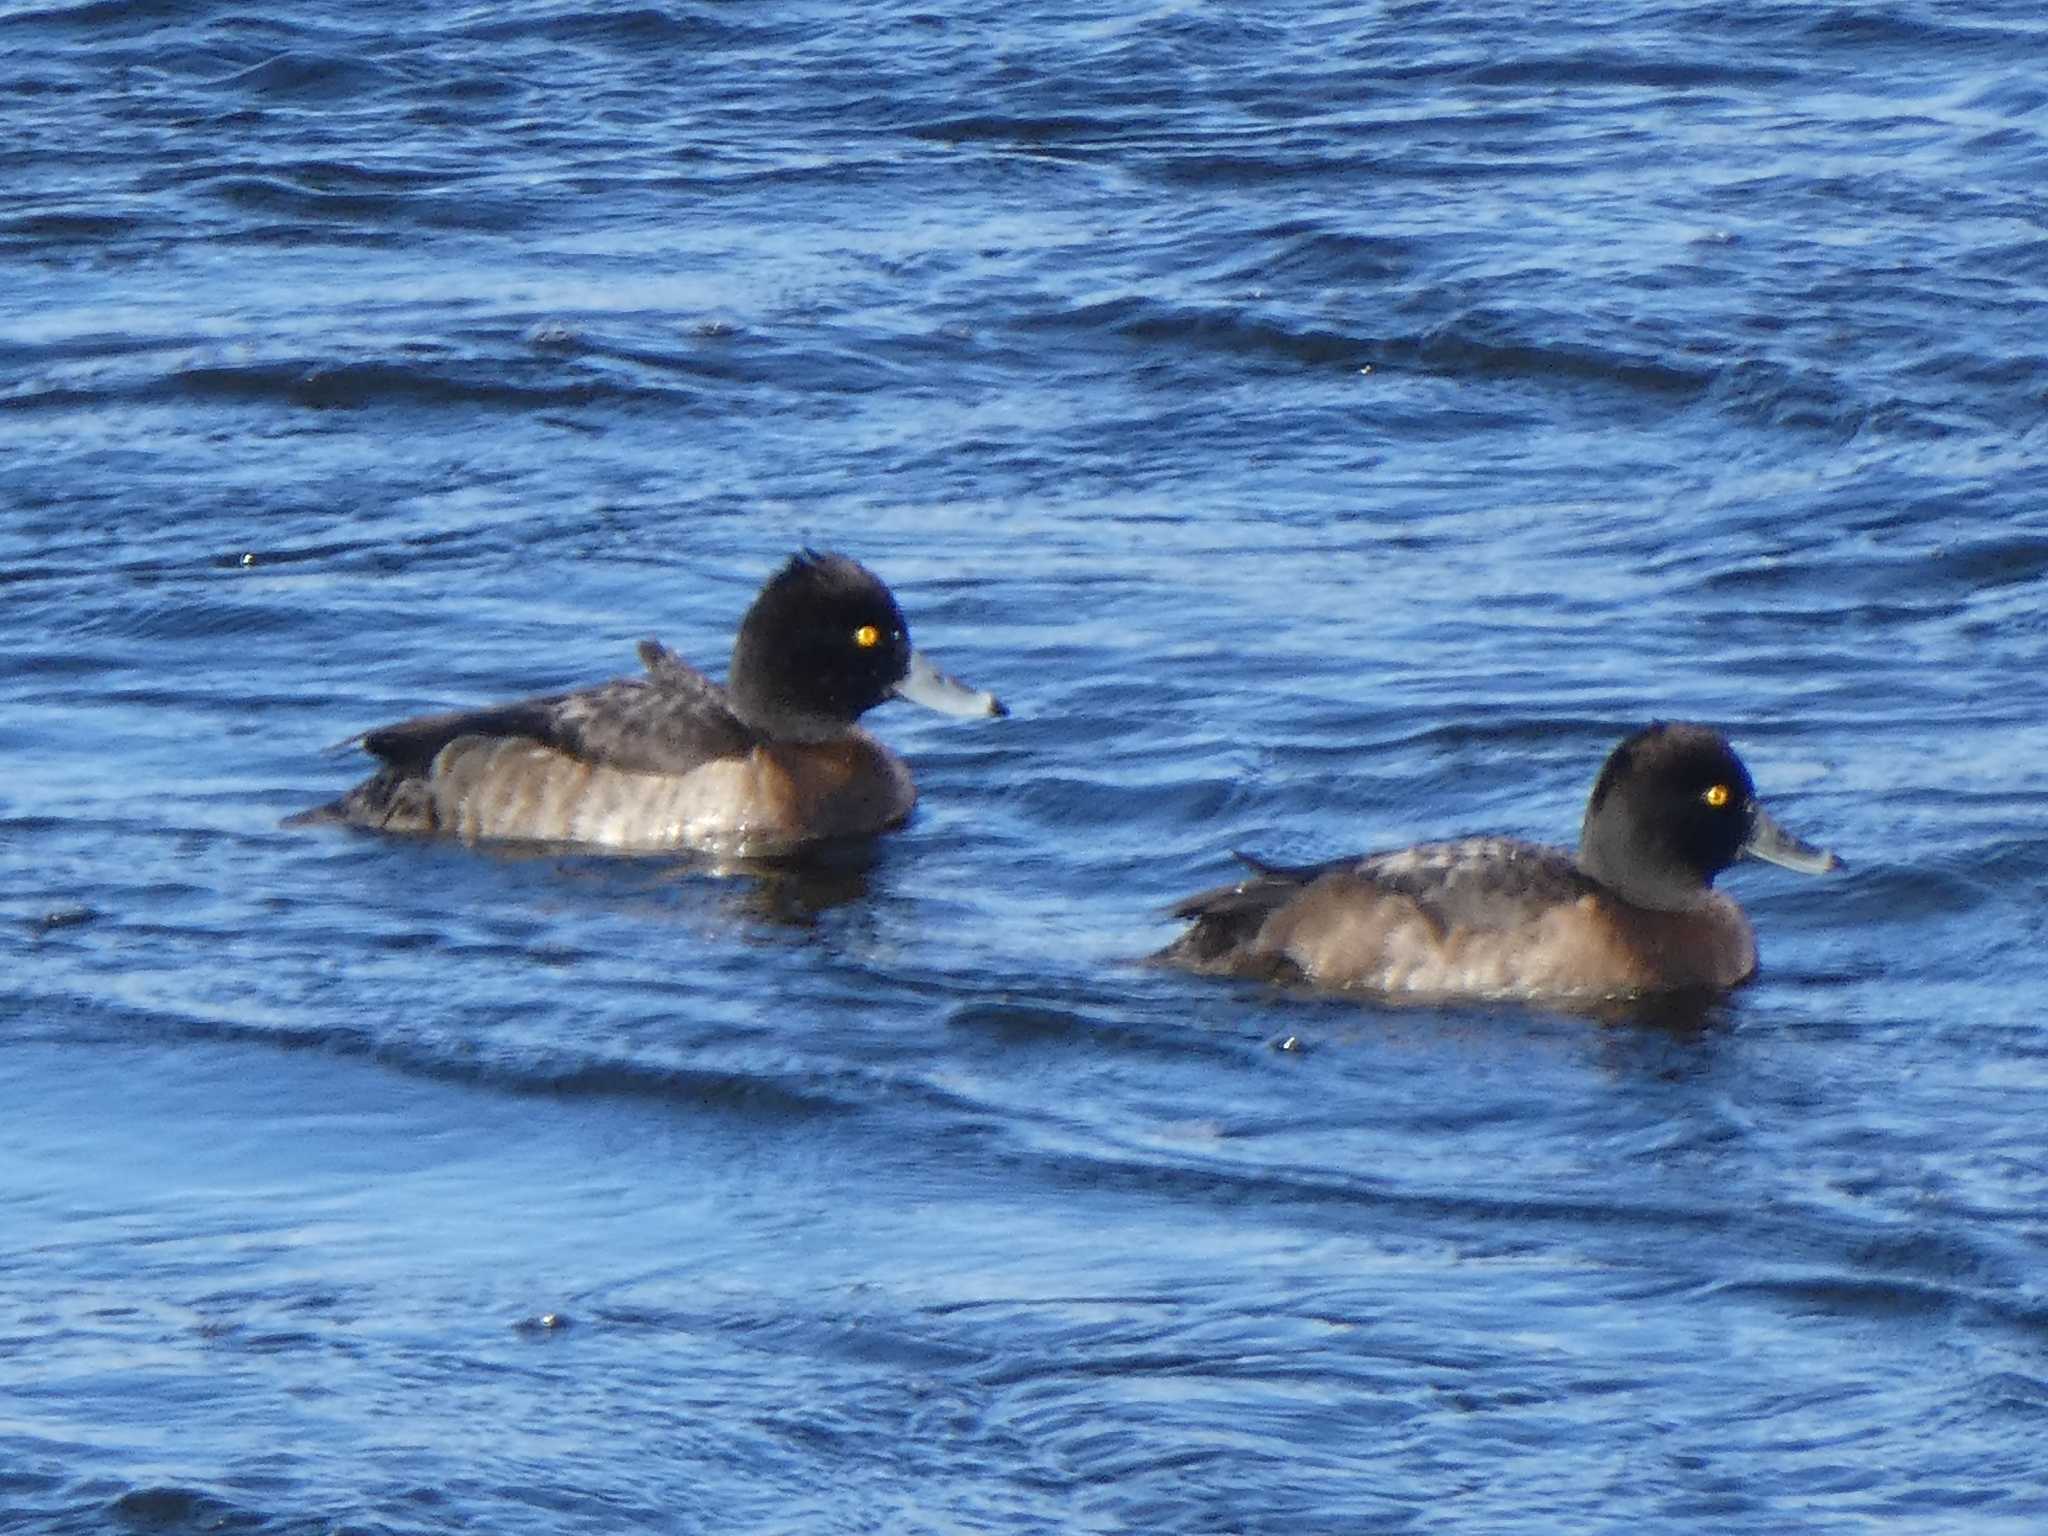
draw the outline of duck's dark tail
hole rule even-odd
[[[1298,895],[1303,885],[1322,872],[1322,867],[1295,868],[1273,865],[1240,852],[1234,855],[1252,870],[1251,876],[1235,884],[1213,888],[1186,898],[1172,908],[1169,915],[1192,924],[1178,938],[1151,957],[1154,962],[1206,973],[1250,976],[1284,983],[1301,980],[1299,968],[1286,956],[1257,948],[1256,941],[1268,918]]]
[[[348,819],[343,813],[344,800],[340,799],[284,817],[279,823],[280,827],[288,829],[343,823]]]
[[[434,832],[439,828],[435,805],[423,779],[393,767],[384,767],[336,799],[284,818],[280,825],[287,828],[327,825],[348,825],[392,832]]]

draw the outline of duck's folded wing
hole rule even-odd
[[[620,679],[585,690],[540,696],[496,706],[416,717],[365,732],[361,746],[401,773],[424,775],[443,748],[459,738],[528,739],[581,761],[629,772],[681,775],[716,759],[746,753],[758,740],[731,712],[721,688],[656,643],[648,640],[640,649],[650,675],[647,679]]]
[[[1510,838],[1481,836],[1428,844],[1369,856],[1350,865],[1347,876],[1373,889],[1409,900],[1441,934],[1457,931],[1497,931],[1531,920],[1545,910],[1576,901],[1595,886],[1565,850]],[[1341,866],[1326,866],[1317,873],[1333,872]]]
[[[1577,900],[1593,886],[1565,851],[1505,838],[1477,837],[1297,866],[1274,864],[1241,852],[1235,856],[1252,871],[1248,879],[1195,894],[1171,908],[1171,915],[1195,925],[1169,948],[1168,956],[1186,963],[1209,965],[1255,952],[1269,919],[1287,907],[1303,918],[1320,908],[1357,912],[1388,897],[1420,916],[1439,936],[1455,931],[1508,929],[1540,909]]]

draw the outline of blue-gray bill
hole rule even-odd
[[[1808,843],[1785,830],[1760,805],[1753,808],[1749,833],[1741,848],[1742,854],[1804,874],[1821,874],[1843,867],[1843,861],[1832,852]]]
[[[895,696],[945,714],[963,717],[1001,717],[1009,712],[992,693],[973,689],[940,671],[922,652],[912,649],[907,674],[892,689]]]

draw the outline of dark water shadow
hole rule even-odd
[[[1606,1000],[1580,1008],[1560,1008],[1555,1010],[1569,1016],[1583,1017],[1604,1026],[1662,1035],[1678,1041],[1698,1040],[1726,1029],[1732,1021],[1735,1007],[1729,994],[1708,990],[1695,990]]]
[[[1585,1000],[1413,996],[1319,988],[1294,983],[1234,979],[1238,1002],[1256,1004],[1257,1013],[1248,1021],[1238,1008],[1228,1014],[1239,1027],[1256,1029],[1270,1049],[1291,1055],[1372,1044],[1391,1030],[1411,1039],[1440,1035],[1444,1040],[1496,1039],[1536,1045],[1538,1049],[1594,1050],[1607,1069],[1624,1075],[1690,1073],[1719,1058],[1718,1044],[1731,1037],[1739,1006],[1731,994],[1703,991]],[[1174,969],[1149,957],[1139,964],[1154,974],[1175,975]]]
[[[830,911],[866,901],[874,891],[874,876],[886,856],[876,839],[862,838],[820,843],[795,854],[769,858],[746,858],[697,852],[627,853],[561,843],[501,841],[463,845],[461,851],[514,867],[552,861],[563,878],[597,883],[642,894],[706,885],[716,889],[720,904],[729,915],[795,928],[809,928]]]
[[[866,839],[815,848],[800,858],[769,860],[726,860],[707,867],[682,867],[680,875],[708,874],[733,883],[724,905],[735,915],[791,928],[809,928],[833,910],[867,902],[874,890],[874,876],[886,858],[878,843]]]

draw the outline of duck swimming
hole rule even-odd
[[[1242,882],[1191,896],[1171,911],[1192,925],[1154,959],[1192,971],[1413,997],[1570,1000],[1734,987],[1754,974],[1758,956],[1750,923],[1733,898],[1713,889],[1714,877],[1745,855],[1813,875],[1837,868],[1839,859],[1786,833],[1758,803],[1750,774],[1722,735],[1703,725],[1658,722],[1626,738],[1606,759],[1589,798],[1577,853],[1504,837],[1471,837],[1294,868],[1241,857],[1253,873]]]
[[[335,822],[383,831],[482,840],[536,840],[626,851],[698,850],[734,857],[779,857],[818,841],[870,835],[898,826],[910,815],[917,795],[907,766],[855,723],[866,711],[897,697],[955,716],[1005,715],[997,698],[948,678],[912,645],[902,610],[880,578],[847,555],[804,551],[770,577],[742,620],[723,687],[652,639],[638,647],[645,675],[504,704],[411,718],[351,738],[382,762],[376,772],[336,800],[288,819],[287,825]]]

